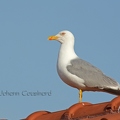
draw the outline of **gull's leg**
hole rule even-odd
[[[82,90],[80,88],[79,93],[79,102],[82,102]]]

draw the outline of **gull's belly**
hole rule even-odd
[[[81,89],[85,87],[84,82],[84,80],[80,78],[75,75],[71,74],[65,67],[59,67],[58,65],[57,70],[59,75],[63,82],[64,82],[70,86],[78,89]]]

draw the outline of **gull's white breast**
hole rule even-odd
[[[62,45],[60,49],[57,63],[57,71],[60,77],[63,81],[64,82],[70,86],[74,87],[79,89],[85,87],[84,82],[84,80],[80,78],[75,75],[71,74],[67,69],[67,65],[70,65],[70,61],[73,59],[78,57],[75,53],[73,49],[70,49],[63,45]]]

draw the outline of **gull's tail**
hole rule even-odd
[[[118,95],[119,97],[120,93],[120,89],[117,90],[113,89],[104,89],[104,91],[111,94]]]

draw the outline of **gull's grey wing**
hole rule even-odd
[[[71,61],[71,65],[69,65],[68,64],[67,69],[70,73],[75,75],[83,79],[85,82],[84,84],[88,87],[97,87],[102,89],[107,88],[117,87],[118,85],[118,83],[114,80],[112,78],[108,77],[102,73],[103,72],[89,63],[79,58],[77,58],[72,60]]]

